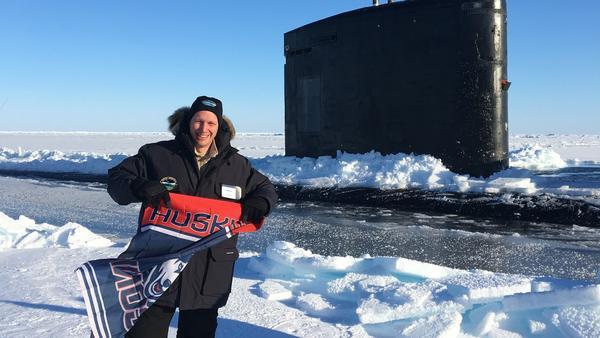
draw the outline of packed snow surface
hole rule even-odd
[[[240,134],[233,142],[243,154],[252,158],[253,165],[277,184],[291,184],[319,188],[328,187],[369,187],[383,189],[422,189],[453,192],[546,194],[583,199],[595,204],[600,204],[600,187],[595,180],[572,182],[568,179],[560,183],[560,173],[539,175],[539,171],[555,171],[562,168],[582,166],[600,167],[600,135],[517,135],[511,137],[510,168],[485,179],[456,174],[448,169],[441,160],[428,155],[403,154],[382,155],[374,151],[363,154],[338,153],[336,157],[303,158],[283,156],[283,134]],[[0,132],[0,170],[56,172],[70,172],[103,175],[127,156],[135,153],[138,147],[145,143],[172,138],[168,133],[54,133]],[[80,138],[82,143],[65,141]]]
[[[263,253],[243,252],[236,266],[232,294],[227,306],[221,309],[217,337],[459,337],[480,336],[525,337],[535,336],[554,337],[597,337],[600,332],[600,284],[550,278],[503,274],[480,270],[460,270],[398,257],[378,257],[322,256],[288,242],[275,241]],[[12,244],[0,252],[0,277],[4,283],[0,293],[0,337],[80,337],[89,335],[88,322],[73,270],[85,260],[114,257],[124,248],[107,246],[113,244],[78,224],[83,234],[56,244],[55,237],[60,228],[45,224],[38,224],[28,218],[11,219],[0,213],[0,232],[5,235],[37,232],[35,249],[26,249]],[[176,317],[169,335],[175,337]]]

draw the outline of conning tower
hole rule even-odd
[[[478,176],[485,176],[508,167],[507,90],[510,84],[507,80],[506,0],[408,0],[372,6],[336,15],[304,26],[286,33],[284,37],[285,65],[285,133],[286,155],[315,157],[323,155],[335,155],[337,150],[361,154],[373,150],[386,154],[399,152],[434,155],[453,171]]]

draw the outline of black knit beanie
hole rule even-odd
[[[190,109],[190,112],[192,116],[199,111],[205,110],[213,112],[218,118],[221,122],[223,112],[222,103],[221,101],[215,98],[210,97],[206,96],[199,96],[193,103]]]

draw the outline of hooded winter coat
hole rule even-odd
[[[241,155],[229,144],[235,132],[231,123],[227,118],[219,117],[219,128],[215,139],[218,154],[199,169],[196,160],[193,141],[189,133],[189,124],[193,114],[189,108],[180,108],[169,119],[170,129],[176,136],[174,140],[163,141],[142,146],[137,154],[126,159],[108,172],[108,193],[117,203],[124,205],[142,201],[131,192],[130,183],[137,178],[157,181],[167,177],[174,178],[177,183],[173,191],[182,194],[232,201],[221,196],[222,185],[239,186],[242,192],[240,203],[249,196],[262,198],[268,203],[269,211],[275,207],[277,196],[273,186],[266,177],[254,169],[246,158]],[[156,303],[163,306],[178,307],[182,310],[219,308],[226,304],[231,288],[234,264],[238,256],[237,235],[212,247],[195,254],[181,274]],[[139,217],[146,205],[142,204]]]

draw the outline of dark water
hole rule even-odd
[[[271,240],[285,240],[323,255],[343,255],[359,256],[366,254],[373,256],[398,256],[463,269],[481,269],[500,272],[550,276],[560,278],[595,280],[600,269],[600,229],[525,222],[499,223],[489,220],[431,213],[426,214],[371,208],[304,203],[298,204],[282,204],[269,221],[259,236],[248,236],[241,239],[241,246],[248,249],[259,251]]]
[[[261,231],[240,236],[240,249],[262,252],[272,241],[285,240],[322,255],[360,256],[367,254],[374,256],[398,256],[463,269],[483,269],[497,272],[516,273],[576,279],[595,280],[600,269],[600,229],[527,222],[503,222],[430,212],[426,213],[404,212],[395,210],[328,204],[300,203],[283,203],[274,211]],[[139,205],[119,206],[109,198],[102,185],[0,177],[0,211],[15,219],[22,214],[41,222],[60,225],[70,222],[77,222],[99,233],[123,243],[127,241],[135,231]]]

